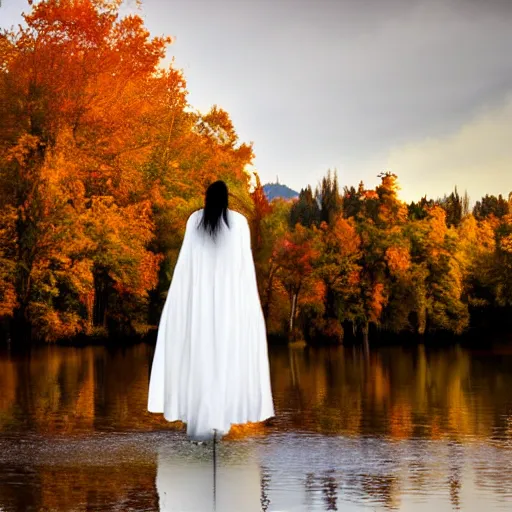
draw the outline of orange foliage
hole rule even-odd
[[[373,287],[369,302],[368,301],[369,309],[368,311],[369,315],[369,321],[371,322],[378,323],[384,306],[386,304],[387,298],[385,294],[384,284],[380,283],[375,283]]]
[[[410,254],[408,249],[403,247],[389,247],[386,251],[386,256],[385,256],[388,267],[393,275],[399,275],[405,272],[410,268],[411,264]]]
[[[228,114],[216,106],[203,116],[187,109],[185,82],[180,70],[159,68],[167,46],[172,42],[170,37],[151,37],[140,16],[119,17],[119,0],[44,0],[33,5],[31,12],[25,15],[26,26],[5,34],[0,43],[0,94],[7,100],[0,103],[0,164],[5,171],[0,177],[0,211],[9,224],[0,223],[0,239],[10,234],[13,248],[1,254],[3,282],[0,286],[0,315],[12,315],[18,307],[21,317],[28,319],[40,336],[51,340],[105,327],[109,318],[138,332],[145,331],[150,300],[149,292],[157,287],[162,260],[171,267],[189,213],[199,206],[205,186],[215,179],[225,178],[233,194],[233,208],[251,211],[246,166],[252,158],[252,146],[240,143]]]

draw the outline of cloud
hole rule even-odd
[[[202,96],[202,83],[214,87],[231,113],[242,138],[255,141],[256,163],[264,178],[279,175],[297,188],[310,183],[314,185],[330,166],[342,169],[342,180],[350,185],[362,179],[369,184],[385,166],[388,149],[430,137],[445,138],[472,120],[479,109],[503,103],[512,82],[512,62],[508,50],[512,44],[512,4],[493,0],[488,4],[470,0],[422,0],[378,2],[373,1],[355,2],[342,0],[325,2],[315,11],[311,2],[294,2],[295,10],[287,10],[282,2],[273,3],[263,26],[256,15],[249,23],[257,29],[246,33],[259,35],[248,44],[247,36],[241,35],[235,41],[246,50],[235,75],[231,75],[229,62],[242,55],[235,46],[231,52],[220,51],[221,58],[211,59],[212,65],[226,66],[226,73],[216,74],[216,86],[204,75],[194,88],[194,98]],[[442,181],[436,194],[442,194],[452,184]],[[190,78],[195,81],[196,69],[191,69]],[[239,73],[245,63],[250,72]]]
[[[499,159],[506,159],[485,134],[478,131],[468,155],[484,144],[486,157],[475,155],[468,161],[462,160],[463,149],[457,159],[472,176],[434,171],[446,168],[433,160],[429,166],[430,178],[415,173],[414,169],[425,169],[421,155],[438,154],[434,147],[453,144],[458,132],[464,140],[484,120],[483,108],[491,109],[496,120],[512,83],[512,29],[512,0],[215,0],[143,0],[141,12],[152,34],[172,34],[178,38],[168,51],[178,67],[185,70],[191,105],[204,111],[215,103],[228,110],[242,141],[254,141],[255,163],[263,180],[274,180],[277,173],[282,181],[298,189],[310,183],[314,186],[329,168],[338,167],[342,184],[356,184],[361,180],[373,187],[378,173],[389,163],[400,166],[399,174],[404,186],[404,193],[415,197],[425,192],[435,196],[449,192],[455,183],[472,190],[471,195],[479,196],[481,166],[499,169]],[[0,26],[9,26],[27,6],[26,0],[2,0]],[[494,187],[505,193],[511,187],[503,180]],[[479,131],[492,131],[498,128],[491,122],[491,127]],[[484,188],[490,192],[494,184],[488,182]],[[426,190],[415,185],[419,182],[425,183]]]
[[[486,194],[502,194],[506,197],[512,189],[512,93],[501,106],[482,111],[471,120],[452,133],[444,137],[430,138],[396,147],[389,151],[387,162],[387,169],[397,174],[402,188],[401,195],[404,200],[416,200],[425,194],[434,198],[445,193],[449,194],[456,185],[460,193],[467,189],[471,201],[474,202]]]

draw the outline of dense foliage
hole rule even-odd
[[[228,114],[215,106],[203,116],[187,106],[184,77],[177,69],[159,67],[170,38],[151,38],[139,16],[119,17],[119,0],[47,0],[35,3],[22,28],[0,35],[0,315],[31,326],[33,333],[49,341],[82,333],[144,333],[155,319],[163,290],[168,286],[188,213],[200,206],[204,189],[214,178],[226,179],[233,194],[232,203],[241,210],[250,209],[249,178],[244,169],[253,157],[251,145],[240,144]]]
[[[471,213],[467,196],[460,197],[456,189],[448,196],[434,200],[423,199],[417,203],[406,204],[397,197],[398,181],[393,173],[380,174],[381,184],[374,190],[367,190],[361,182],[358,188],[347,187],[340,193],[336,174],[328,173],[314,194],[310,187],[301,191],[297,201],[289,204],[273,202],[269,219],[264,219],[269,233],[264,236],[271,241],[280,218],[282,235],[275,241],[269,262],[265,261],[259,273],[267,292],[262,296],[270,330],[307,338],[341,341],[346,331],[367,335],[371,327],[390,332],[407,332],[419,334],[438,332],[461,334],[469,328],[471,312],[512,307],[512,196],[508,201],[488,195],[478,202]]]

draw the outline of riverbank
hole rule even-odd
[[[371,328],[368,339],[370,347],[391,346],[415,346],[419,345],[434,346],[450,346],[459,345],[471,347],[483,347],[500,340],[500,344],[512,346],[512,323],[507,320],[500,324],[473,326],[461,335],[447,332],[428,333],[424,335],[420,335],[413,333],[393,333]],[[156,344],[157,331],[155,327],[144,336],[91,336],[81,335],[74,338],[59,340],[50,344],[60,346],[78,347],[95,346],[102,346],[115,348],[122,347],[129,347],[141,343]],[[23,350],[32,347],[44,346],[49,344],[41,340],[33,340],[18,338],[12,333],[4,331],[0,333],[0,346],[9,347],[15,350]],[[298,347],[326,347],[338,345],[322,340],[302,340],[294,340],[292,345]],[[343,340],[339,345],[364,347],[364,341],[361,335],[357,335],[347,332]],[[286,336],[268,334],[268,341],[270,346],[286,346],[290,344]]]

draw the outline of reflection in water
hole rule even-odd
[[[460,504],[461,480],[461,474],[464,460],[463,452],[458,445],[455,443],[449,447],[449,469],[448,480],[450,492],[450,499],[454,510],[461,510]]]
[[[162,418],[146,412],[148,370],[151,348],[143,344],[124,350],[110,351],[103,346],[76,348],[51,346],[38,349],[27,355],[10,357],[0,353],[0,389],[5,390],[4,398],[0,401],[0,430],[18,432],[36,431],[46,435],[59,434],[71,435],[100,430],[107,431],[141,429],[147,430],[167,424]]]
[[[209,511],[224,512],[240,511],[257,512],[261,511],[260,496],[260,469],[253,455],[248,449],[242,454],[239,448],[235,453],[230,444],[217,445],[217,463],[215,476],[213,466],[212,447],[191,445],[192,449],[177,451],[174,446],[161,445],[158,450],[156,486],[158,491],[160,512],[176,511],[183,512],[205,512]]]
[[[266,512],[269,510],[270,500],[268,495],[270,479],[270,473],[264,465],[261,469],[261,480],[260,484],[261,494],[260,498],[261,510],[262,512]]]
[[[512,497],[512,353],[451,348],[431,350],[422,346],[410,348],[383,348],[365,353],[357,347],[301,350],[273,349],[270,353],[276,418],[268,423],[235,428],[218,446],[216,505],[219,512],[229,506],[233,510],[358,510],[449,511],[501,510]],[[146,412],[147,390],[153,347],[142,344],[123,349],[45,346],[22,356],[0,351],[0,510],[175,510],[210,510],[213,505],[212,448],[188,444],[181,425],[168,423],[160,416]]]
[[[326,504],[326,510],[333,510],[337,511],[337,493],[338,485],[336,479],[333,475],[334,471],[332,470],[322,476],[323,497]]]
[[[37,441],[27,441],[26,446],[6,447],[5,445],[0,447],[4,453],[0,458],[0,510],[25,512],[32,511],[64,511],[83,512],[88,511],[101,512],[137,510],[158,511],[158,502],[155,487],[155,467],[146,458],[148,454],[134,453],[131,457],[108,450],[115,445],[115,439],[109,439],[107,443],[97,443],[89,440],[80,442],[71,447],[53,446]]]
[[[340,347],[331,349],[298,351],[275,351],[271,360],[274,393],[278,415],[288,429],[307,430],[325,434],[364,435],[386,436],[395,439],[405,439],[418,437],[435,439],[446,438],[464,440],[478,438],[510,438],[510,420],[512,409],[512,398],[508,390],[512,385],[512,357],[500,357],[489,352],[475,357],[469,351],[458,348],[450,348],[429,352],[421,347],[408,349],[394,347],[372,352],[367,361],[363,350]]]
[[[465,441],[478,438],[510,442],[512,438],[512,356],[502,357],[488,352],[474,356],[469,351],[453,348],[428,352],[422,345],[416,349],[390,348],[372,352],[367,360],[362,350],[341,347],[321,350],[271,350],[271,369],[277,416],[270,428],[260,424],[251,426],[251,434],[267,435],[271,431],[309,431],[326,434],[386,436],[394,439],[427,438]],[[148,378],[153,348],[141,344],[122,350],[109,350],[104,347],[71,348],[53,346],[35,350],[29,355],[15,357],[0,351],[0,432],[36,432],[48,435],[62,434],[71,435],[102,431],[181,429],[180,425],[167,423],[162,416],[146,413]],[[231,437],[235,438],[241,429],[234,429]]]

